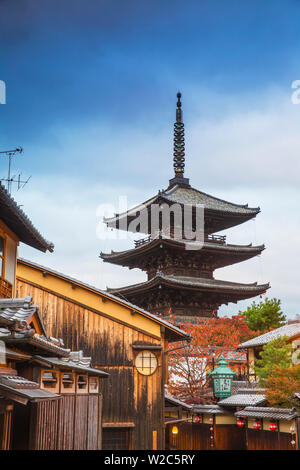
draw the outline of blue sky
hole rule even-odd
[[[122,285],[144,279],[143,273],[105,265],[98,258],[99,252],[132,246],[130,242],[102,241],[96,238],[96,209],[102,202],[115,202],[119,195],[127,195],[131,204],[143,201],[168,184],[172,174],[172,136],[177,90],[183,93],[183,108],[186,131],[186,173],[194,187],[231,201],[262,207],[258,220],[227,232],[228,242],[265,243],[267,248],[261,258],[219,271],[215,277],[246,282],[270,282],[272,286],[269,296],[281,297],[284,311],[291,317],[300,312],[299,276],[295,260],[300,253],[298,204],[299,200],[300,107],[291,103],[291,82],[300,78],[299,33],[300,1],[183,1],[171,0],[138,1],[20,0],[2,0],[0,4],[0,79],[5,81],[7,89],[7,105],[0,105],[0,150],[22,145],[24,153],[14,159],[14,173],[33,177],[24,189],[12,193],[42,233],[56,245],[55,253],[45,255],[21,246],[21,255],[102,287]],[[233,313],[248,302],[223,308],[224,315]],[[7,163],[3,157],[0,162],[1,176],[6,177]]]

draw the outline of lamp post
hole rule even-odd
[[[227,362],[222,355],[219,361],[218,360],[217,366],[213,371],[209,373],[213,380],[214,392],[215,397],[219,399],[223,399],[231,395],[232,391],[232,384],[233,378],[236,373],[231,370],[227,365]]]

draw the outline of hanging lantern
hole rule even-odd
[[[209,373],[213,380],[214,388],[214,394],[216,398],[222,399],[227,397],[231,395],[232,391],[232,382],[233,378],[236,373],[231,370],[227,365],[227,362],[222,355],[217,364],[218,366],[213,371]]]
[[[261,429],[261,424],[260,419],[259,421],[258,419],[254,421],[253,424],[253,429],[257,429],[257,430]]]
[[[178,435],[178,431],[179,433],[178,428],[177,426],[173,426],[172,429],[172,431],[171,431],[173,435]]]
[[[202,421],[202,420],[201,416],[195,416],[194,421],[196,423],[201,423]]]
[[[242,428],[246,425],[245,424],[244,418],[238,418],[237,421],[237,426],[241,428]]]
[[[277,431],[277,423],[273,421],[274,422],[270,422],[269,427],[270,431]]]

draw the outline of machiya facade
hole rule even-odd
[[[208,318],[216,314],[221,305],[262,295],[269,288],[269,284],[245,284],[215,279],[215,270],[227,266],[247,260],[261,254],[265,245],[256,246],[227,244],[225,235],[220,235],[219,232],[241,224],[256,217],[260,209],[232,203],[215,197],[200,191],[191,186],[188,178],[184,177],[185,158],[184,143],[184,125],[182,119],[181,96],[179,92],[177,98],[176,121],[174,125],[174,176],[169,182],[167,189],[160,191],[142,204],[127,211],[105,220],[108,227],[130,231],[143,232],[147,237],[135,242],[135,247],[125,251],[99,254],[103,261],[131,268],[139,268],[147,274],[147,280],[138,284],[107,290],[112,293],[154,313],[158,313],[164,316],[171,314],[179,319]],[[201,245],[198,241],[189,241],[185,235],[184,220],[185,211],[190,214],[190,229],[197,233],[197,208],[202,207],[203,220]],[[182,210],[182,224],[178,224],[178,219],[172,211],[174,204]],[[153,228],[153,206],[161,208],[157,224]],[[168,227],[162,214],[168,208],[171,214]],[[140,220],[146,221],[145,230],[141,230]],[[194,249],[187,249],[187,242]],[[202,248],[197,249],[196,243]]]

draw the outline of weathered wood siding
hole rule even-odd
[[[179,450],[210,450],[210,430],[209,432],[210,425],[201,423],[181,423],[180,425],[176,424],[179,430],[177,435],[172,435],[172,424],[167,424],[166,431],[168,435],[167,439],[170,450],[174,449]]]
[[[290,433],[285,433],[273,431],[261,430],[256,430],[247,428],[247,436],[248,450],[296,450],[297,448],[296,446],[292,446],[291,442],[292,438]]]
[[[153,449],[153,431],[157,431],[157,448],[162,450],[164,443],[163,428],[164,408],[162,379],[163,369],[163,360],[161,351],[155,351],[159,366],[156,372],[150,376],[144,376],[138,373],[134,365],[135,352],[131,345],[135,342],[141,342],[149,344],[161,344],[161,340],[108,317],[96,311],[91,310],[68,299],[26,282],[17,280],[17,296],[21,297],[31,295],[35,303],[40,306],[40,314],[45,325],[46,330],[49,335],[63,339],[66,347],[75,350],[83,350],[85,354],[93,358],[93,365],[109,373],[110,377],[101,381],[103,400],[103,423],[118,423],[124,427],[124,423],[133,423],[131,444],[133,449]],[[82,445],[79,437],[76,437],[76,445]]]
[[[34,404],[30,404],[30,421],[29,444],[29,450],[56,450],[57,446],[57,427],[59,411],[59,400],[53,400],[49,401],[43,401]]]

